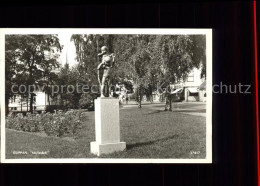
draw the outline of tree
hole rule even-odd
[[[7,55],[6,62],[7,66],[6,70],[8,74],[9,81],[11,76],[11,82],[7,84],[7,95],[12,96],[11,86],[16,83],[24,83],[27,87],[26,93],[29,98],[30,102],[30,111],[33,112],[33,93],[28,92],[28,85],[34,85],[36,81],[42,78],[50,75],[51,70],[57,68],[59,64],[57,60],[59,53],[62,49],[59,42],[57,35],[6,35],[6,57]],[[19,82],[19,78],[24,80]],[[15,69],[13,68],[15,65]]]

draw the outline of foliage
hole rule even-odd
[[[59,136],[57,137],[66,136],[73,136],[77,131],[81,124],[80,116],[81,112],[75,111],[69,111],[65,113],[51,114],[47,114],[47,115],[46,119],[45,117],[43,122],[44,124],[44,130],[47,135],[54,136]]]
[[[93,97],[94,100],[95,95],[90,92],[91,86],[89,86],[89,81],[85,81],[85,76],[81,74],[81,71],[78,64],[77,66],[71,67],[67,64],[65,66],[61,68],[60,72],[56,75],[58,75],[58,78],[56,80],[56,84],[60,87],[60,91],[53,96],[56,97],[60,94],[60,97],[63,102],[58,104],[62,105],[67,108],[71,108],[75,109],[82,108],[86,108],[87,105],[88,106],[87,102],[86,104],[84,98],[87,94],[91,94],[87,96],[89,97]],[[63,88],[62,90],[61,88],[62,86]],[[85,85],[85,90],[84,88]]]
[[[7,128],[10,128],[23,131],[30,132],[37,132],[41,130],[42,128],[37,120],[38,120],[38,115],[37,117],[32,115],[33,114],[28,113],[26,117],[23,117],[23,115],[21,113],[14,116],[11,112],[6,119],[6,124]]]
[[[96,67],[98,63],[97,53],[99,52],[101,46],[107,45],[111,52],[115,53],[116,59],[115,67],[111,76],[113,85],[119,82],[131,82],[136,90],[144,89],[139,92],[145,92],[147,97],[151,96],[152,92],[158,89],[158,83],[163,88],[169,85],[185,81],[191,70],[195,67],[199,68],[202,67],[202,77],[206,76],[205,69],[206,59],[205,54],[206,44],[204,35],[146,35],[138,34],[136,35],[73,35],[72,39],[75,43],[77,54],[77,59],[82,66],[86,75],[89,75],[91,82],[96,83],[97,78],[96,71]]]
[[[97,97],[96,95],[87,93],[83,93],[85,94],[82,94],[80,99],[79,102],[80,107],[84,109],[93,109],[94,105],[94,99],[98,98]]]
[[[37,132],[44,131],[47,135],[52,136],[64,137],[65,136],[74,136],[78,131],[82,125],[82,123],[86,121],[86,116],[81,113],[83,113],[82,109],[77,111],[72,111],[64,112],[66,113],[61,112],[54,114],[49,113],[37,114],[32,114],[28,113],[25,117],[21,114],[17,114],[16,116],[13,114],[9,114],[6,119],[6,127],[8,128],[29,132]]]

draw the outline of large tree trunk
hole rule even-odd
[[[50,107],[50,92],[51,92],[49,88],[49,83],[47,83],[47,87],[45,91],[45,107],[46,105],[46,91],[47,93],[47,98],[48,104]],[[50,82],[50,79],[47,80]]]
[[[51,95],[47,94],[48,100],[48,104],[50,107],[50,96]]]
[[[30,112],[33,113],[33,94],[31,92],[30,97]]]
[[[172,111],[172,96],[170,94],[169,99],[169,105],[170,103],[169,111]]]
[[[172,111],[172,99],[171,95],[167,95],[166,97],[165,110],[166,111]]]
[[[28,113],[28,96],[26,99],[27,111]]]
[[[139,88],[138,91],[138,108],[142,108],[142,102],[141,104],[142,99],[142,95],[141,88]]]
[[[141,108],[142,106],[141,99],[142,101],[141,96],[140,94],[138,100],[139,98],[139,102],[137,103],[139,103],[138,107]]]
[[[9,98],[8,100],[7,96],[5,96],[5,111],[6,117],[9,113]]]
[[[33,80],[33,70],[32,70],[34,62],[34,54],[32,57],[32,64],[30,64],[29,69],[29,85],[31,85],[35,83]],[[33,113],[33,93],[29,92],[30,94],[30,112]]]
[[[20,104],[21,108],[21,114],[22,112],[22,95],[21,98],[21,106]]]

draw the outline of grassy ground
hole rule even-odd
[[[202,116],[194,116],[189,114],[185,114],[181,112],[173,112],[163,111],[165,105],[161,104],[146,104],[139,110],[136,105],[130,105],[124,106],[120,110],[121,140],[127,143],[127,147],[125,151],[103,156],[100,158],[186,158],[205,158],[206,154],[206,118]],[[50,137],[40,134],[36,134],[17,131],[7,129],[6,136],[6,158],[92,158],[97,156],[90,154],[90,142],[95,141],[94,120],[94,112],[88,112],[88,119],[83,127],[74,138],[64,138]],[[181,104],[179,107],[184,109],[187,113],[187,104]],[[201,112],[205,111],[201,108],[205,106],[199,105]],[[197,107],[192,105],[193,109]],[[28,154],[21,154],[25,152]]]

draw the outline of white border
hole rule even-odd
[[[61,28],[57,29],[47,28],[42,29],[30,28],[5,28],[0,30],[0,77],[1,119],[1,163],[212,163],[212,29],[144,29],[65,29]],[[167,35],[201,34],[206,34],[206,58],[207,78],[206,89],[207,93],[206,108],[206,159],[115,159],[96,158],[76,159],[9,159],[5,159],[5,91],[5,34],[57,34],[57,30],[60,33],[83,34],[148,34]]]

